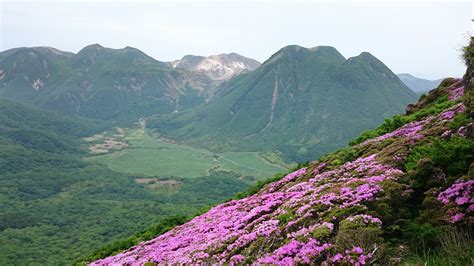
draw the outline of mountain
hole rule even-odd
[[[409,74],[397,74],[397,75],[404,84],[412,90],[417,93],[423,93],[435,88],[441,83],[442,79],[434,80],[430,80],[414,77],[413,75]]]
[[[240,195],[146,242],[149,230],[127,240],[137,245],[131,248],[124,242],[115,243],[102,250],[101,256],[113,255],[96,261],[89,265],[182,264],[254,264],[291,265],[299,264],[318,265],[469,265],[472,261],[473,249],[472,234],[474,183],[472,170],[474,166],[474,129],[469,98],[473,88],[472,79],[464,81],[450,78],[443,81],[440,86],[421,99],[409,113],[388,119],[374,130],[366,132],[345,148],[314,161],[284,176],[277,176],[249,191],[248,195]],[[370,70],[373,78],[384,69],[374,58],[366,54],[350,60],[348,64],[357,62],[362,71]],[[287,54],[277,55],[269,60],[274,62]],[[329,48],[326,53],[335,54],[335,50]],[[329,57],[344,62],[343,57]],[[469,50],[471,63],[474,48]],[[280,71],[287,67],[281,64]],[[313,53],[310,49],[303,53]]]
[[[281,153],[287,161],[302,161],[314,158],[341,146],[364,130],[375,126],[385,118],[403,111],[406,104],[416,100],[416,95],[410,90],[381,62],[369,53],[364,52],[358,56],[346,59],[333,47],[322,46],[309,49],[293,45],[281,49],[254,71],[242,74],[221,85],[212,101],[191,110],[167,116],[159,116],[150,120],[149,125],[170,138],[187,141],[194,145],[200,145],[216,149],[238,149]]]
[[[135,120],[143,116],[160,113],[170,113],[197,106],[210,98],[217,83],[202,74],[169,67],[167,63],[158,61],[135,48],[111,49],[95,44],[84,48],[76,54],[60,51],[56,49],[47,47],[19,48],[8,50],[0,53],[0,97],[6,98],[31,104],[38,107],[54,111],[71,114],[77,114],[88,117],[103,119],[115,119],[125,121]]]
[[[207,57],[190,55],[185,55],[182,59],[170,62],[169,64],[174,68],[181,68],[190,71],[195,71],[204,74],[213,80],[227,80],[239,74],[247,71],[251,71],[259,67],[260,63],[258,61],[240,55],[236,53],[226,54],[212,55]]]

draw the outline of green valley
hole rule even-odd
[[[278,172],[285,172],[289,169],[267,161],[256,152],[233,152],[215,153],[202,148],[197,148],[181,144],[173,143],[172,141],[163,139],[149,130],[141,128],[135,129],[119,129],[124,133],[120,134],[115,134],[109,133],[109,138],[106,133],[99,134],[89,139],[91,143],[91,153],[97,152],[96,146],[101,145],[100,140],[112,143],[111,138],[115,138],[115,143],[125,143],[126,147],[108,151],[102,149],[102,154],[90,156],[86,160],[100,163],[106,165],[112,170],[119,172],[131,174],[141,174],[149,176],[193,178],[210,175],[213,172],[220,171],[236,173],[247,181],[261,180]],[[182,162],[186,162],[186,167],[182,167]]]

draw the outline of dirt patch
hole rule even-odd
[[[105,136],[102,134],[98,134],[94,135],[90,137],[83,138],[85,141],[90,142],[98,141],[104,139]]]
[[[103,154],[108,153],[112,151],[120,150],[128,147],[129,145],[123,140],[125,136],[125,129],[116,127],[113,134],[106,132],[100,134],[92,135],[94,136],[84,138],[84,140],[90,143],[89,150],[91,154]]]

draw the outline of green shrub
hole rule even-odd
[[[177,226],[185,223],[190,220],[188,217],[182,216],[175,216],[173,217],[165,218],[159,223],[155,226],[122,240],[114,242],[108,245],[102,247],[90,255],[81,259],[77,264],[79,265],[84,262],[88,262],[107,257],[118,253],[140,243],[140,242],[149,240],[168,231]]]
[[[428,158],[433,162],[433,166],[441,168],[446,175],[455,177],[467,173],[469,166],[473,161],[474,157],[474,142],[462,137],[454,136],[448,140],[437,138],[432,141],[433,142],[423,144],[415,147],[410,155],[406,159],[405,168],[407,171],[414,170],[421,174],[425,170],[420,168],[419,160],[423,158]]]

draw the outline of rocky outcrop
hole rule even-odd
[[[240,74],[240,73],[253,70],[260,66],[259,62],[253,59],[248,58],[235,53],[226,54],[212,55],[207,57],[188,55],[179,60],[168,63],[174,68],[182,68],[191,71],[195,71],[204,74],[213,80],[228,80],[236,75]]]

